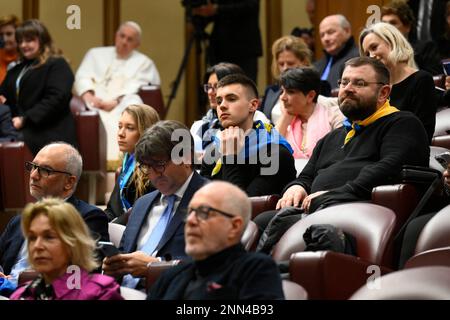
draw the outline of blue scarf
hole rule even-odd
[[[287,148],[292,155],[293,153],[293,149],[285,138],[270,124],[264,123],[260,120],[254,122],[253,129],[245,138],[245,144],[243,150],[238,154],[238,163],[242,163],[239,160],[248,159],[251,157],[256,157],[261,149],[271,144],[275,144],[283,146]],[[216,165],[212,172],[212,177],[220,171],[222,163],[220,158],[216,163]],[[220,149],[220,140],[214,135],[213,141],[219,151]]]
[[[127,199],[126,199],[124,190],[128,182],[134,171],[135,165],[136,164],[134,154],[128,155],[130,154],[126,153],[125,154],[122,165],[122,170],[118,180],[119,184],[120,192],[119,190],[120,197],[124,211],[127,211],[131,206],[131,205]]]

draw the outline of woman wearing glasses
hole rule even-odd
[[[432,76],[428,73],[417,68],[414,59],[414,52],[411,46],[407,40],[396,27],[386,23],[381,22],[372,25],[362,31],[359,38],[360,56],[369,56],[379,60],[390,70],[390,83],[392,86],[390,97],[390,104],[400,110],[413,112],[422,122],[426,130],[430,143],[435,129],[435,117],[437,106],[437,97]]]
[[[149,192],[154,190],[147,176],[143,174],[137,169],[134,154],[136,144],[145,130],[154,124],[159,121],[159,115],[155,109],[147,105],[129,105],[123,112],[118,124],[118,130],[117,141],[119,146],[119,150],[123,153],[123,158],[122,165],[119,177],[115,185],[105,211],[109,221],[116,219],[114,222],[126,225],[126,211],[131,208],[137,198]]]
[[[122,300],[118,285],[112,277],[99,274],[90,274],[98,265],[95,255],[96,242],[90,237],[88,229],[81,216],[73,206],[61,199],[55,199],[47,198],[26,207],[22,215],[22,231],[27,241],[28,258],[31,265],[40,275],[35,279],[18,288],[11,296],[12,300],[22,299],[27,300]]]
[[[202,154],[204,150],[212,141],[212,137],[221,126],[217,115],[216,108],[217,108],[216,95],[217,83],[224,77],[231,74],[244,74],[244,72],[238,65],[224,62],[215,65],[207,69],[205,76],[204,92],[208,95],[208,99],[210,108],[202,119],[195,122],[191,127],[190,131],[194,139],[195,150],[197,154]],[[270,122],[261,111],[255,111],[254,120],[260,120],[266,123]]]

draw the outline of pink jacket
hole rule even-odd
[[[56,300],[123,300],[123,298],[120,294],[120,288],[113,278],[105,275],[97,274],[90,274],[81,268],[80,280],[80,284],[79,288],[72,288],[74,285],[74,274],[70,273],[66,273],[52,283]],[[29,300],[35,300],[34,289],[30,289],[32,294],[24,296],[24,293],[28,285],[32,282],[28,282],[17,289],[10,297],[11,300],[18,300],[22,299]]]

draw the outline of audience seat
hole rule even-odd
[[[272,254],[274,260],[279,262],[289,260],[289,270],[290,280],[300,284],[308,293],[309,299],[346,299],[365,282],[370,275],[366,272],[371,265],[379,266],[382,274],[391,271],[388,267],[392,265],[392,257],[391,246],[396,220],[395,213],[390,209],[369,203],[347,203],[326,208],[306,217],[298,222],[287,231],[276,245]],[[357,257],[349,255],[326,251],[310,252],[303,252],[306,246],[302,236],[308,227],[313,224],[331,224],[354,236],[357,243]]]
[[[252,208],[252,213],[251,217],[252,221],[257,215],[266,211],[273,210],[276,208],[276,205],[281,196],[278,195],[267,195],[263,196],[258,196],[250,197]]]
[[[436,119],[435,130],[432,141],[431,145],[445,148],[450,149],[450,109],[444,109],[436,113]]]
[[[83,175],[88,176],[88,193],[87,198],[83,193],[83,185],[76,193],[78,197],[92,204],[97,204],[97,178],[100,181],[104,180],[106,172],[106,132],[103,124],[97,111],[93,110],[87,110],[84,101],[78,96],[74,95],[71,100],[70,105],[72,113],[75,119],[77,140],[80,153],[83,159]]]
[[[168,261],[159,261],[150,263],[147,270],[146,281],[146,286],[147,290],[149,290],[159,277],[164,271],[179,264],[182,260],[172,260]]]
[[[167,111],[165,107],[161,89],[159,86],[149,85],[140,88],[138,94],[141,98],[144,103],[154,108],[158,113],[161,119],[165,119],[165,118]]]
[[[254,222],[250,220],[242,236],[241,242],[244,247],[247,251],[254,251],[256,248],[257,242],[259,238],[259,230],[255,222]]]
[[[450,300],[450,267],[430,266],[427,267],[416,268],[398,271],[384,276],[379,279],[380,287],[376,289],[372,289],[365,285],[352,295],[351,300]]]
[[[29,175],[26,171],[24,165],[26,161],[30,161],[34,158],[27,146],[22,142],[6,142],[0,144],[0,210],[9,211],[19,211],[28,203],[34,201],[29,192]]]
[[[30,281],[32,281],[38,277],[40,273],[32,269],[28,269],[30,270],[25,270],[19,273],[18,280],[18,286],[21,286]]]
[[[110,222],[109,224],[108,222],[108,229],[110,240],[117,248],[119,248],[121,239],[126,227],[123,225],[115,223]]]
[[[288,280],[282,280],[282,286],[284,295],[286,300],[306,300],[308,299],[308,295],[306,291],[303,287],[296,283]]]

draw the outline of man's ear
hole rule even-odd
[[[380,89],[379,91],[378,98],[379,101],[384,101],[388,99],[390,95],[391,91],[391,86],[389,85],[383,85]]]
[[[243,230],[242,230],[244,222],[242,217],[240,216],[236,216],[232,218],[231,221],[232,226],[229,232],[229,238],[233,239],[238,238],[240,238],[242,233],[243,233]]]
[[[71,190],[73,189],[77,181],[77,178],[74,176],[72,175],[68,177],[64,186],[64,190],[66,191]]]
[[[254,98],[250,100],[250,104],[251,104],[249,111],[256,112],[257,108],[258,110],[259,104],[259,100],[258,98]]]

